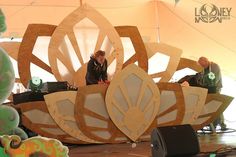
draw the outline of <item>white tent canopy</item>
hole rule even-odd
[[[222,69],[222,73],[226,76],[236,79],[235,61],[236,55],[236,44],[233,43],[236,38],[236,15],[236,1],[234,0],[221,1],[217,0],[180,0],[176,6],[174,0],[165,0],[161,1],[157,0],[153,1],[149,0],[101,0],[97,1],[93,0],[83,0],[83,3],[87,3],[103,14],[114,26],[125,25],[134,25],[138,27],[144,41],[152,41],[157,42],[159,37],[160,41],[182,49],[184,57],[196,60],[200,56],[205,56],[209,58],[220,65]],[[67,15],[80,6],[80,0],[24,0],[0,0],[0,5],[6,17],[7,31],[1,35],[4,37],[15,37],[13,38],[22,37],[29,23],[38,23],[58,25]],[[206,3],[210,3],[214,4],[218,7],[232,7],[231,16],[229,20],[225,20],[221,23],[217,22],[211,23],[195,23],[195,8],[199,8]]]

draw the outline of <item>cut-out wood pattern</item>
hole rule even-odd
[[[160,91],[161,95],[161,100],[159,112],[157,116],[157,126],[159,127],[164,126],[177,125],[181,124],[182,121],[184,117],[185,110],[185,106],[184,97],[181,85],[177,83],[158,83],[157,85]]]
[[[22,42],[0,42],[0,47],[4,49],[8,54],[9,56],[13,58],[13,59],[17,61],[19,48],[21,43]]]
[[[193,124],[193,122],[197,119],[201,112],[204,107],[204,103],[205,104],[208,91],[207,89],[198,87],[192,87],[188,86],[190,87],[183,87],[182,89],[184,97],[185,105],[185,113],[184,118],[182,122],[182,124]]]
[[[123,65],[123,68],[132,63],[138,62],[138,66],[144,70],[147,71],[148,69],[148,61],[147,52],[141,36],[137,27],[135,26],[116,26],[115,28],[118,33],[120,37],[129,37],[133,45],[135,52],[135,54],[128,59]]]
[[[106,108],[105,99],[105,95],[107,90],[107,86],[105,85],[91,85],[89,86],[81,87],[78,92],[77,94],[75,110],[75,116],[79,129],[88,137],[96,141],[99,141],[105,143],[120,143],[128,141],[128,139],[115,125],[110,118]]]
[[[55,122],[49,113],[45,103],[44,101],[36,101],[34,102],[22,103],[15,106],[14,107],[21,112],[20,117],[21,115],[22,124],[27,128],[40,135],[45,137],[54,138],[66,143],[76,144],[80,144],[84,143],[84,142],[72,137],[62,130]]]
[[[158,112],[159,107],[160,103],[160,95],[159,90],[154,82],[150,76],[142,69],[138,67],[134,64],[130,64],[115,76],[112,81],[108,88],[106,95],[106,101],[107,109],[111,119],[118,128],[126,135],[132,140],[135,141],[148,129],[155,118]]]
[[[77,42],[78,35],[74,30],[75,26],[79,23],[84,19],[88,19],[92,22],[99,28],[99,32],[94,50],[95,52],[101,48],[106,36],[108,38],[114,50],[110,54],[106,53],[107,55],[108,65],[111,65],[115,60],[116,64],[115,72],[119,72],[122,68],[123,62],[123,47],[120,38],[118,34],[114,28],[105,17],[104,17],[98,12],[88,5],[84,4],[81,6],[66,17],[58,26],[54,32],[50,41],[49,48],[49,62],[51,66],[53,73],[57,79],[61,81],[64,80],[68,81],[71,84],[77,86],[85,86],[85,78],[87,66],[87,61],[84,60],[81,53],[81,45]],[[75,69],[71,62],[71,58],[65,55],[60,48],[62,42],[64,41],[65,37],[68,37],[69,41],[76,56],[78,60],[77,66],[80,68]],[[63,69],[59,69],[59,62],[65,68]]]
[[[147,51],[148,57],[149,59],[157,53],[160,53],[166,55],[170,57],[168,64],[168,65],[165,71],[160,72],[152,74],[151,75],[152,78],[161,78],[159,82],[167,82],[171,79],[177,68],[178,64],[179,63],[182,52],[182,50],[172,46],[162,43],[145,43],[145,46]],[[157,65],[158,67],[158,62]],[[160,66],[162,66],[161,64]]]
[[[191,69],[197,72],[198,72],[202,71],[202,67],[197,63],[198,62],[190,59],[185,58],[181,58],[178,65],[177,70],[177,71],[180,70],[187,68]]]
[[[160,91],[160,106],[159,111],[156,118],[154,120],[152,124],[146,132],[140,138],[140,140],[150,140],[150,135],[153,129],[157,127],[169,126],[174,125],[180,125],[184,117],[185,111],[185,107],[184,96],[183,94],[181,85],[176,83],[157,83],[157,85]]]
[[[198,130],[208,125],[213,122],[216,118],[220,116],[230,104],[234,98],[232,97],[220,94],[208,94],[207,99],[205,103],[204,107],[201,112],[197,119],[192,123],[194,130]]]
[[[27,28],[22,40],[19,50],[18,55],[18,67],[20,79],[22,83],[26,88],[28,83],[28,82],[31,78],[30,64],[31,62],[36,65],[48,72],[51,73],[52,73],[50,66],[45,63],[40,59],[32,53],[34,46],[38,37],[41,36],[51,36],[54,31],[56,27],[55,25],[39,24],[29,24]],[[47,53],[44,54],[47,55]]]
[[[75,110],[75,104],[77,93],[77,91],[65,91],[61,92],[57,92],[45,95],[44,97],[45,99],[46,105],[48,109],[50,114],[61,129],[63,130],[71,136],[85,142],[92,143],[100,143],[97,141],[93,140],[88,137],[84,135],[78,127],[75,118],[75,113],[74,108]]]

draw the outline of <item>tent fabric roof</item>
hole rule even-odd
[[[236,1],[234,0],[221,1],[217,0],[181,0],[175,7],[175,0],[100,0],[83,0],[83,3],[88,3],[105,16],[114,26],[125,25],[134,25],[138,27],[142,36],[144,41],[153,42],[157,42],[159,36],[161,42],[183,49],[183,57],[184,57],[196,60],[199,56],[206,56],[221,66],[223,74],[232,78],[236,79],[236,64],[235,60],[236,56],[236,46],[235,42],[236,36]],[[58,25],[67,15],[80,6],[80,0],[24,0],[0,0],[0,5],[6,17],[7,31],[1,35],[4,37],[22,37],[29,23],[41,23]],[[206,3],[212,3],[219,7],[228,7],[232,8],[230,20],[225,20],[221,23],[217,22],[211,23],[195,23],[195,8],[199,8]]]

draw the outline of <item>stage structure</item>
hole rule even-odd
[[[170,81],[175,72],[187,68],[189,68],[197,72],[201,71],[201,67],[195,61],[185,58],[181,58],[182,50],[165,43],[145,43],[142,38],[136,26],[112,26],[108,20],[90,6],[84,3],[83,5],[67,16],[58,26],[45,24],[29,24],[21,42],[6,42],[0,43],[0,46],[6,49],[10,56],[18,62],[19,81],[26,87],[32,76],[31,66],[34,64],[46,73],[39,75],[49,75],[54,76],[57,81],[67,81],[74,86],[79,87],[77,91],[62,91],[44,95],[44,101],[37,101],[27,102],[16,105],[16,107],[21,113],[22,124],[31,130],[42,136],[58,139],[62,142],[78,144],[101,143],[121,143],[131,141],[143,141],[150,140],[150,133],[155,127],[185,124],[191,124],[196,131],[212,122],[226,109],[233,99],[232,97],[219,94],[208,94],[206,89],[198,87],[183,87],[177,83],[171,83]],[[108,60],[108,71],[111,82],[109,86],[105,85],[97,85],[85,86],[85,74],[90,55],[100,49],[106,51],[106,56]],[[163,66],[159,62],[151,66],[150,61],[157,55],[165,56],[168,60],[166,68],[160,71],[154,71],[150,72],[150,68]],[[33,53],[37,41],[46,37],[50,41],[43,49],[42,54]],[[127,43],[124,43],[124,39],[130,41],[128,47],[130,48],[127,53]]]

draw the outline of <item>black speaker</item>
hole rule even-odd
[[[13,94],[13,103],[16,105],[22,103],[34,101],[44,101],[44,95],[48,93],[35,92],[29,91],[21,93]]]
[[[191,125],[180,125],[178,126],[171,126],[155,128],[152,132],[151,137],[152,157],[190,157],[190,156],[198,154],[200,151],[198,139],[196,134]]]
[[[67,91],[68,89],[68,82],[64,81],[65,82],[49,82],[43,83],[43,86],[41,90],[42,92],[46,92],[51,93],[61,91]]]

